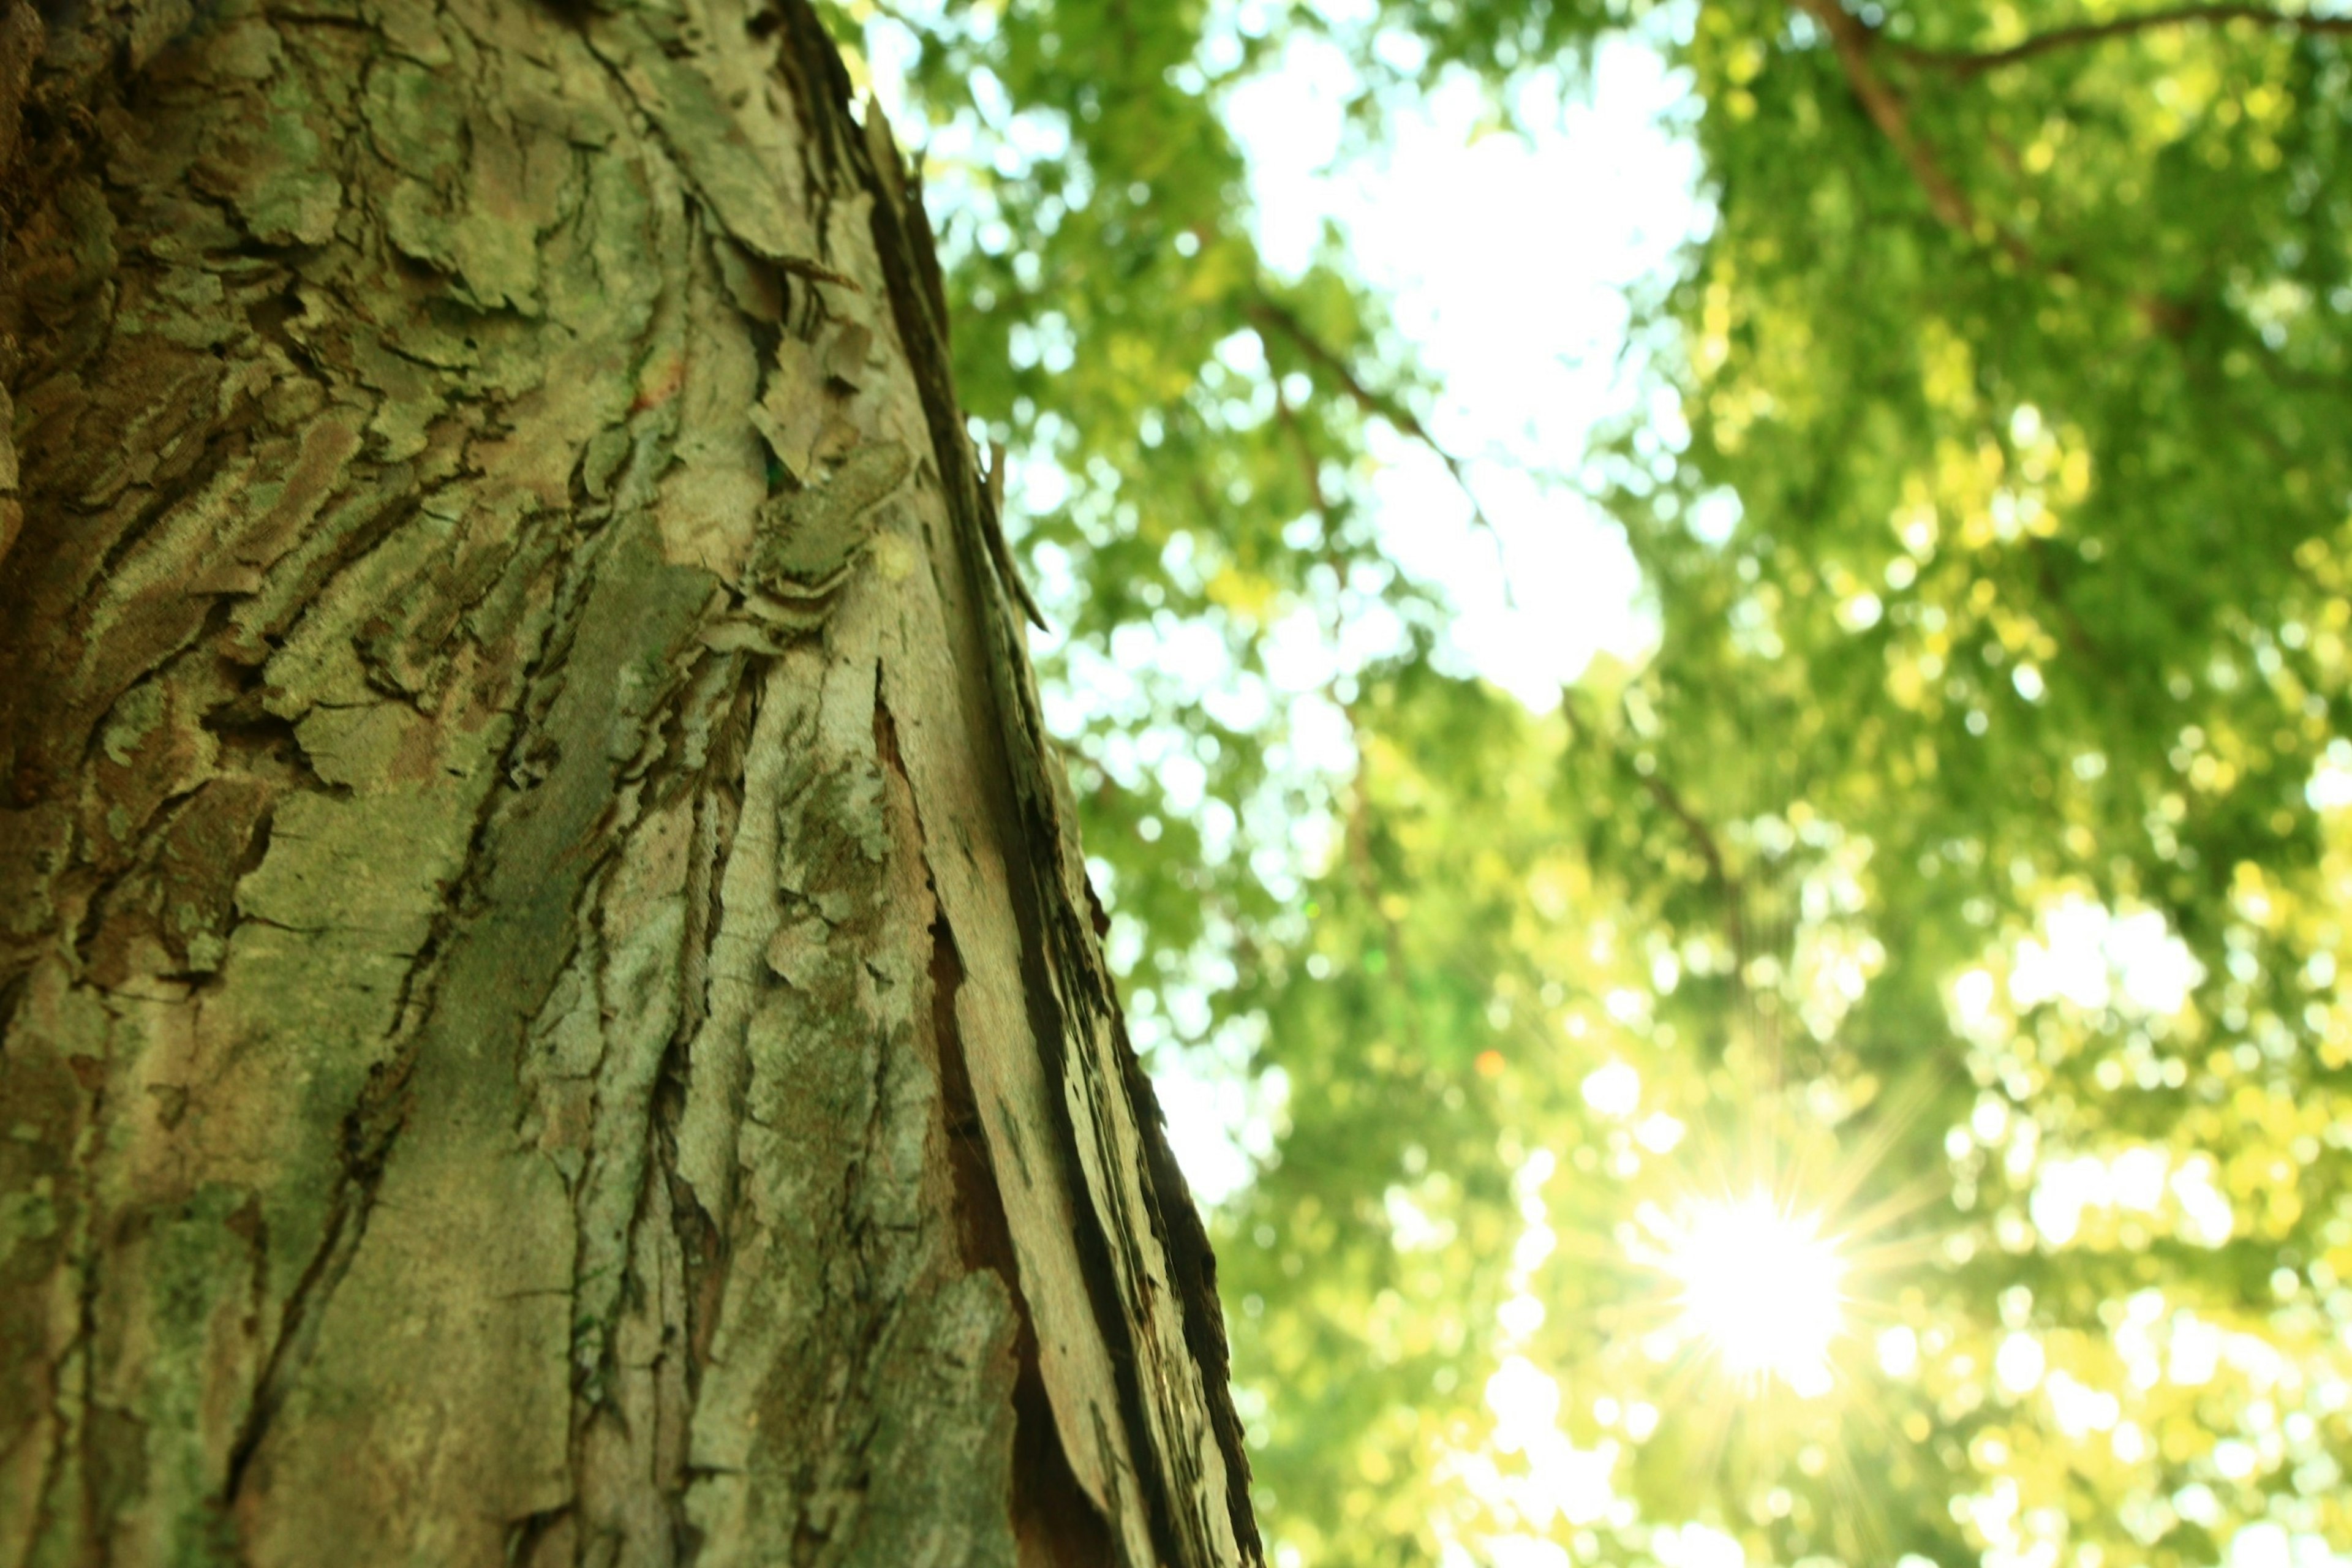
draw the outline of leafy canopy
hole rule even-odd
[[[1262,1113],[1256,1176],[1215,1215],[1263,1511],[1285,1563],[1729,1562],[2286,1564],[2303,1536],[2352,1548],[2352,1213],[2345,1200],[2352,1026],[2337,981],[2352,915],[2352,23],[2299,11],[2061,1],[1360,0],[1350,8],[1018,0],[903,18],[877,1],[844,6],[844,27],[905,63],[948,238],[963,396],[1011,461],[1028,516],[1020,549],[1061,625],[1043,653],[1143,1040],[1223,1062]],[[1475,75],[1505,119],[1528,72],[1580,68],[1612,32],[1636,31],[1687,72],[1715,224],[1636,313],[1644,363],[1679,420],[1631,420],[1558,467],[1620,521],[1654,604],[1655,655],[1596,668],[1542,715],[1442,666],[1443,604],[1383,558],[1364,507],[1373,428],[1419,439],[1430,389],[1336,237],[1299,278],[1259,260],[1222,96],[1304,28],[1328,33],[1358,64],[1360,132],[1450,71]],[[1697,1204],[1753,1194],[1839,1244],[1843,1319],[1825,1379],[1728,1373],[1675,1307]],[[1276,701],[1267,636],[1301,606],[1356,649],[1311,700]]]

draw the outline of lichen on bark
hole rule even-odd
[[[1206,1247],[1122,1032],[1019,631],[1019,592],[946,378],[943,311],[919,194],[803,5],[112,0],[58,20],[0,2],[0,1563],[1243,1563],[1257,1557]]]

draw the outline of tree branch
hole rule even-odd
[[[2241,21],[2317,36],[2352,36],[2352,17],[2322,16],[2278,11],[2245,4],[2181,5],[2101,22],[2070,25],[2035,35],[2006,48],[1986,51],[1931,49],[1888,41],[1888,47],[1909,63],[1942,70],[1965,79],[2030,60],[2042,55],[2149,31],[2182,26],[2214,26]]]
[[[1912,129],[1902,100],[1876,71],[1871,57],[1878,36],[1838,0],[1793,0],[1794,5],[1826,31],[1851,90],[1876,126],[1907,164],[1927,197],[1931,210],[1945,224],[1966,234],[1974,235],[1978,219],[1973,205]]]
[[[1939,220],[1971,237],[1987,233],[2021,268],[2069,277],[2079,276],[2065,258],[2046,262],[2024,239],[1996,223],[1981,222],[1979,212],[1910,126],[1905,101],[1877,70],[1872,57],[1881,47],[1904,63],[1945,70],[1963,79],[2063,46],[2175,24],[2242,19],[2271,22],[2318,33],[2352,35],[2352,19],[2295,16],[2235,4],[2182,7],[2102,24],[2087,24],[2057,29],[2003,50],[1980,55],[1923,49],[1890,39],[1843,8],[1841,0],[1789,0],[1791,8],[1810,16],[1828,33],[1851,90],[1909,167]],[[2127,298],[2152,331],[2179,341],[2195,326],[2196,305],[2151,293],[2135,292]]]
[[[1500,542],[1500,536],[1470,484],[1465,465],[1433,437],[1416,416],[1394,398],[1374,389],[1362,381],[1340,355],[1320,342],[1289,309],[1262,294],[1246,308],[1247,318],[1264,332],[1269,329],[1289,342],[1328,376],[1361,411],[1384,420],[1438,458],[1471,507],[1473,521]]]

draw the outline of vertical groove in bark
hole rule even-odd
[[[23,0],[0,7],[0,1563],[1239,1563],[1257,1557],[1206,1248],[1118,1020],[1022,646],[1013,572],[948,385],[936,259],[879,116],[854,121],[840,66],[800,0],[758,14],[724,0],[550,10],[499,3],[101,0],[50,30]]]

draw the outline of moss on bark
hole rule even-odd
[[[0,146],[8,226],[0,289],[0,1563],[1232,1563],[1255,1560],[1207,1250],[1122,1035],[1023,650],[1009,565],[947,382],[937,276],[919,205],[877,115],[853,116],[840,67],[808,11],[701,0],[637,5],[116,0],[47,26],[23,0],[0,8]]]

